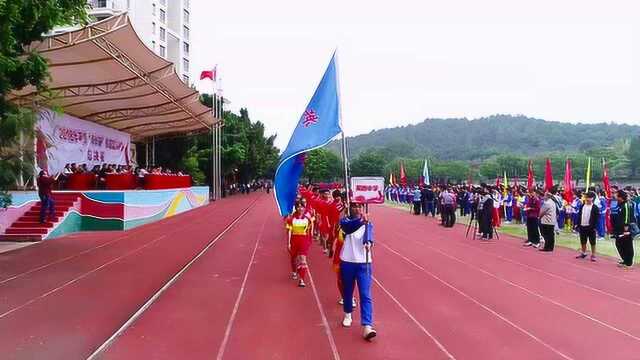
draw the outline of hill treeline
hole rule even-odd
[[[640,134],[640,126],[617,124],[577,124],[554,122],[520,116],[496,115],[472,120],[465,119],[428,119],[418,124],[372,131],[370,133],[348,138],[350,157],[354,158],[363,151],[374,147],[386,149],[397,156],[413,158],[428,156],[443,160],[482,160],[501,154],[509,154],[532,155],[555,152],[580,152],[599,147],[611,145],[618,140]],[[339,152],[339,142],[335,141],[329,147],[333,150]]]
[[[606,159],[612,179],[637,179],[640,175],[640,126],[613,124],[576,124],[553,122],[519,116],[497,115],[474,120],[462,119],[428,119],[419,124],[374,131],[368,134],[352,137],[347,139],[352,176],[384,176],[388,178],[390,171],[398,176],[400,161],[404,164],[409,179],[415,181],[421,175],[425,157],[429,159],[432,181],[464,182],[470,179],[475,182],[492,180],[506,172],[509,178],[526,178],[528,161],[532,160],[538,180],[542,177],[545,159],[551,158],[555,180],[560,182],[564,174],[564,163],[567,158],[572,160],[574,180],[584,181],[587,158],[592,157],[592,180],[599,181],[602,171],[602,159]],[[321,172],[324,176],[317,176],[317,180],[327,180],[340,177],[339,171],[333,173],[330,166],[324,166]],[[339,156],[341,142],[335,141],[329,145],[328,150]],[[318,153],[311,156],[315,160],[329,157]]]

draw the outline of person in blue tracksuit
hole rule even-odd
[[[364,339],[370,341],[378,334],[373,327],[373,301],[371,295],[372,270],[371,265],[372,260],[371,249],[373,243],[372,226],[369,222],[367,216],[362,214],[362,204],[351,202],[349,208],[349,215],[341,219],[340,227],[344,234],[344,240],[340,255],[340,273],[343,289],[343,303],[344,317],[342,323],[343,327],[350,327],[352,323],[353,305],[352,301],[355,284],[357,284],[360,301],[360,313]]]
[[[507,223],[511,223],[513,220],[513,204],[514,200],[513,194],[511,190],[509,190],[504,200],[505,211],[506,219]]]
[[[604,191],[600,191],[600,196],[598,196],[596,205],[598,208],[599,214],[598,221],[596,227],[597,233],[599,240],[603,240],[606,234],[606,222],[607,202],[606,195]]]

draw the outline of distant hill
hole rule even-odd
[[[428,155],[441,160],[482,160],[498,154],[511,153],[531,156],[542,153],[583,151],[597,147],[607,146],[622,138],[640,135],[640,126],[620,124],[574,124],[548,121],[521,116],[495,115],[488,117],[471,120],[465,119],[428,119],[418,124],[372,131],[370,133],[348,138],[349,156],[353,159],[362,151],[371,148],[384,148],[395,156],[414,158],[420,158]],[[334,141],[328,147],[339,154],[340,148],[340,141]]]

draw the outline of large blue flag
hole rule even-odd
[[[275,198],[281,215],[286,215],[291,213],[293,209],[300,177],[304,168],[305,152],[324,146],[342,131],[340,124],[340,103],[335,58],[334,54],[327,68],[323,77],[306,109],[299,120],[286,148],[282,154],[275,174],[274,187]]]

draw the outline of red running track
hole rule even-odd
[[[237,197],[128,232],[80,234],[0,255],[0,349],[11,349],[2,358],[85,358],[100,347],[96,358],[113,359],[359,359],[640,359],[640,273],[616,269],[614,260],[602,258],[598,263],[575,260],[570,250],[558,249],[553,253],[541,253],[521,247],[518,239],[505,236],[488,243],[464,239],[464,225],[449,230],[438,226],[436,220],[385,207],[372,207],[377,243],[374,250],[374,313],[379,336],[372,344],[361,339],[359,326],[344,330],[339,324],[342,315],[333,273],[327,260],[315,245],[310,257],[312,280],[305,289],[298,289],[290,278],[282,224],[271,197],[256,195]],[[184,267],[184,271],[137,316],[131,317]],[[354,325],[360,321],[356,310]]]

